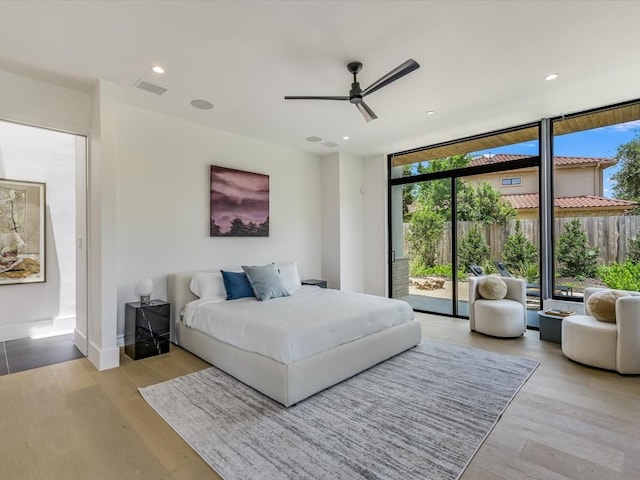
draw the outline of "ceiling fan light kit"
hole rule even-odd
[[[415,70],[420,66],[414,59],[409,59],[373,83],[363,90],[362,90],[356,76],[362,70],[362,63],[358,62],[351,62],[347,65],[347,69],[353,76],[353,80],[348,96],[285,96],[284,100],[325,100],[348,101],[356,106],[367,122],[374,120],[378,117],[363,100],[364,97],[388,85]]]

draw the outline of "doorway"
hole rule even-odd
[[[85,136],[0,120],[0,234],[5,241],[0,256],[4,268],[0,269],[0,303],[3,307],[0,316],[0,339],[5,360],[9,359],[11,351],[27,352],[17,364],[40,366],[34,359],[58,342],[61,348],[52,348],[51,363],[58,363],[64,356],[61,351],[70,351],[70,357],[77,357],[77,348],[82,356],[87,352],[86,278],[87,264],[85,247],[86,227],[86,182],[87,140]],[[41,204],[32,204],[29,189],[30,185],[37,185],[42,196]]]

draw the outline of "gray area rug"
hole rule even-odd
[[[139,390],[145,399],[210,466],[226,480],[267,479],[458,479],[511,400],[539,364],[534,361],[436,341],[424,340],[422,344],[287,409],[214,367]]]

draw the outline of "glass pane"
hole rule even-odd
[[[529,326],[538,326],[537,312],[540,308],[539,243],[538,206],[537,202],[538,168],[529,168],[491,174],[464,177],[458,180],[457,189],[457,254],[459,270],[458,297],[458,311],[460,315],[468,316],[468,276],[478,276],[490,274],[523,278],[527,281],[527,314]],[[515,176],[516,172],[522,179],[520,187],[535,186],[528,191],[514,195],[503,194],[509,188],[502,186],[498,180],[499,176]],[[531,198],[531,204],[522,209],[520,203],[513,200],[518,197]]]
[[[392,187],[392,245],[395,256],[392,260],[392,296],[407,301],[414,309],[431,312],[449,314],[453,313],[450,251],[451,249],[450,224],[445,219],[449,216],[451,202],[450,179],[445,179]]]
[[[441,144],[426,147],[408,152],[401,152],[392,156],[392,178],[397,178],[474,166],[508,162],[539,155],[538,134],[538,125],[519,128],[508,131],[503,131]]]
[[[576,116],[553,123],[554,179],[554,296],[582,299],[586,287],[606,287],[620,289],[639,289],[640,281],[628,283],[622,279],[633,277],[633,271],[626,261],[640,262],[640,210],[637,205],[640,200],[640,185],[637,180],[637,172],[640,165],[640,107],[636,104]]]

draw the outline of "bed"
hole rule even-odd
[[[387,309],[400,311],[405,318],[388,320],[384,314],[370,314],[364,322],[364,330],[378,330],[362,337],[341,327],[337,322],[329,326],[327,336],[338,336],[337,346],[326,343],[320,345],[305,343],[304,338],[309,338],[309,332],[298,331],[288,336],[295,336],[306,347],[288,352],[286,346],[277,353],[261,348],[258,342],[252,347],[241,348],[235,345],[233,334],[220,335],[216,338],[186,324],[183,313],[200,300],[189,288],[194,272],[168,274],[168,299],[171,304],[173,335],[175,343],[285,406],[290,406],[314,394],[416,345],[421,341],[421,325],[406,309],[408,305],[397,300],[360,294],[350,294],[346,296],[359,296],[369,305],[361,308],[370,310],[378,301]],[[310,303],[310,297],[321,299],[324,294],[330,296],[325,304],[333,304],[342,292],[328,290],[323,293],[319,287],[305,285],[299,295],[293,295],[289,298],[279,299],[287,311],[293,311],[300,318],[299,303]],[[236,300],[206,307],[232,311],[235,307],[234,303],[255,312],[262,308],[275,309],[278,304],[275,299],[259,303],[255,299],[250,302]],[[248,312],[237,316],[236,322],[242,321],[242,315],[249,319],[256,316]],[[287,322],[292,325],[292,320],[282,320],[281,333],[286,331]],[[272,332],[260,333],[260,338],[270,338]],[[191,319],[186,322],[196,326],[198,322]],[[380,323],[377,329],[366,325]],[[298,302],[295,307],[283,302]],[[260,342],[268,347],[273,343]],[[301,300],[300,295],[310,295]],[[205,312],[205,305],[198,309]],[[219,331],[226,330],[223,324]],[[359,337],[352,340],[350,336]]]

